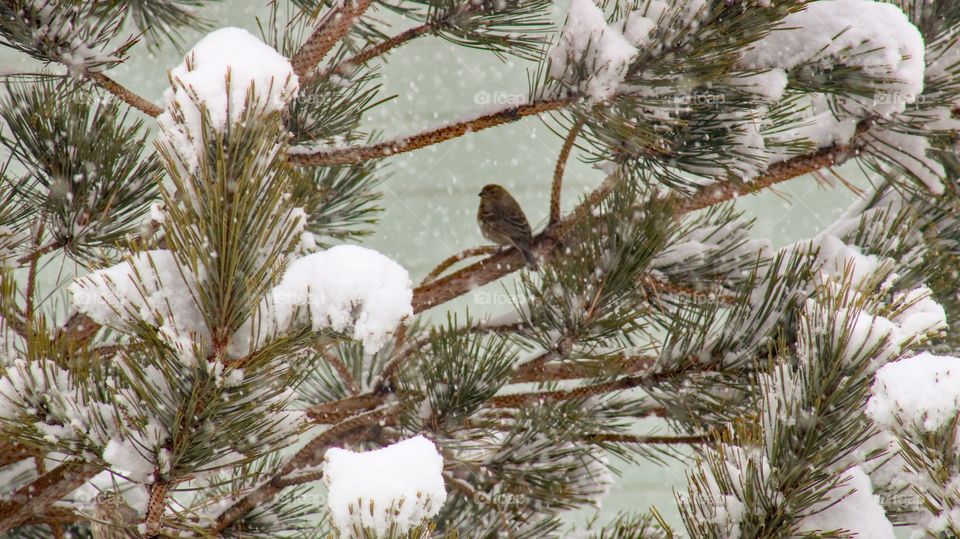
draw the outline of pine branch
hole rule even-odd
[[[533,377],[541,372],[545,365],[551,361],[564,358],[569,354],[573,346],[576,342],[576,338],[572,335],[566,335],[556,342],[554,349],[550,350],[531,360],[518,366],[514,373],[514,378],[522,379],[526,377]]]
[[[674,369],[623,377],[611,381],[582,386],[567,390],[519,393],[497,396],[487,401],[486,405],[495,408],[520,408],[533,405],[540,405],[578,399],[585,399],[593,396],[626,390],[666,381],[689,373],[708,369],[710,364],[691,363]]]
[[[101,72],[94,72],[89,74],[90,80],[131,106],[150,116],[155,117],[162,113],[163,109],[135,93]]]
[[[358,395],[335,401],[312,406],[306,410],[306,414],[309,418],[318,423],[326,423],[331,424],[346,420],[360,412],[367,411],[384,403],[384,396],[371,393],[366,394]]]
[[[444,303],[483,285],[492,282],[526,266],[526,262],[522,254],[514,248],[508,248],[445,277],[421,286],[414,290],[413,307],[416,314],[437,305]],[[595,189],[587,199],[580,203],[571,214],[556,226],[535,236],[532,249],[539,259],[546,260],[564,233],[583,218],[612,191],[614,184],[608,179]]]
[[[325,77],[329,74],[344,74],[350,67],[362,65],[377,57],[381,56],[389,52],[393,49],[430,32],[433,30],[433,25],[429,23],[424,23],[393,36],[377,44],[365,48],[352,57],[342,61],[326,71],[321,77]]]
[[[549,226],[559,223],[561,216],[560,200],[562,187],[562,182],[567,162],[575,141],[580,132],[584,123],[583,119],[579,118],[570,129],[565,139],[556,163],[553,179],[551,194],[549,218]]]
[[[354,395],[359,394],[360,389],[352,373],[342,359],[325,349],[318,349],[324,359],[338,374],[347,385],[350,391]]]
[[[425,284],[433,280],[443,273],[448,268],[465,259],[483,255],[494,254],[501,249],[496,246],[480,246],[469,248],[461,252],[451,256],[443,261],[422,279],[421,285]]]
[[[37,454],[37,451],[14,440],[4,440],[0,442],[0,469],[9,465],[34,456]]]
[[[25,265],[33,263],[43,256],[51,252],[64,246],[62,242],[58,241],[53,241],[42,247],[40,247],[21,257],[16,261],[21,265]]]
[[[621,374],[631,374],[647,370],[655,364],[657,358],[645,356],[634,356],[601,360],[602,365],[586,365],[578,363],[565,363],[543,364],[537,369],[531,369],[526,372],[516,372],[511,379],[511,383],[543,382],[580,379],[595,377],[605,372],[615,372]]]
[[[0,504],[0,532],[4,532],[23,524],[81,486],[103,469],[99,466],[88,463],[71,463],[62,463],[52,470],[44,474],[31,483],[20,488],[10,497],[14,501]]]
[[[711,433],[680,436],[650,436],[619,434],[589,434],[583,437],[584,442],[592,443],[654,444],[661,445],[675,445],[704,444],[712,442],[717,435]]]
[[[289,155],[290,162],[297,165],[306,166],[322,165],[326,166],[358,164],[371,159],[378,159],[415,150],[459,137],[467,133],[479,131],[519,120],[523,118],[561,109],[572,102],[568,99],[536,101],[508,108],[472,119],[451,124],[435,129],[417,134],[367,146],[313,150],[305,149],[292,149]]]
[[[809,154],[799,156],[771,165],[765,173],[747,182],[731,180],[706,187],[692,197],[680,203],[680,212],[686,213],[698,210],[737,198],[744,195],[753,194],[777,184],[821,169],[839,165],[858,155],[862,147],[861,142],[864,134],[871,128],[875,120],[865,119],[858,123],[853,137],[850,142],[843,144],[835,144],[818,150]]]
[[[293,57],[291,63],[295,73],[300,79],[301,87],[309,84],[316,75],[315,69],[329,52],[349,32],[355,21],[372,5],[372,0],[345,0],[342,5],[330,11],[321,23]]]

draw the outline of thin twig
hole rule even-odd
[[[93,72],[89,74],[89,79],[99,86],[103,88],[129,105],[141,111],[150,116],[155,117],[162,113],[163,109],[142,97],[136,94],[111,78],[101,72]]]
[[[358,164],[369,160],[382,158],[414,150],[456,138],[470,132],[475,132],[519,120],[525,117],[562,109],[572,102],[567,99],[537,101],[507,108],[502,110],[413,135],[371,145],[311,150],[307,148],[291,149],[288,156],[291,163],[298,165],[341,165]]]
[[[28,333],[33,324],[34,302],[37,267],[40,255],[30,257],[29,266],[27,272],[27,285],[25,293],[25,298],[24,317]],[[36,234],[34,239],[35,253],[41,251],[38,247],[42,241],[44,230],[44,221],[41,221],[37,228]]]
[[[434,26],[430,23],[424,23],[393,36],[382,42],[365,48],[352,57],[344,60],[326,70],[319,78],[322,78],[329,74],[336,74],[343,75],[350,67],[362,65],[368,62],[372,59],[383,55],[397,47],[432,31]]]
[[[501,247],[493,246],[479,246],[477,247],[469,248],[459,253],[453,255],[449,257],[436,266],[422,281],[420,285],[430,282],[441,274],[450,267],[465,259],[485,255],[493,254],[499,251]]]
[[[605,443],[646,444],[673,445],[700,444],[709,443],[714,439],[715,435],[711,433],[704,433],[706,434],[670,436],[650,436],[619,434],[588,434],[581,439],[589,443]]]
[[[549,226],[559,223],[561,216],[561,211],[560,200],[562,188],[562,182],[567,162],[575,141],[580,132],[584,122],[583,118],[578,118],[571,128],[565,139],[556,163],[553,179],[551,194],[549,218]]]

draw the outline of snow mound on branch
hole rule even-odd
[[[193,339],[209,339],[209,334],[201,312],[194,298],[198,278],[185,268],[181,269],[173,253],[167,250],[152,250],[135,254],[129,260],[108,268],[98,270],[77,279],[68,288],[73,297],[74,308],[102,325],[119,329],[127,329],[140,320],[159,326],[161,336],[183,352],[190,352]]]
[[[222,131],[228,124],[237,122],[245,111],[248,95],[252,96],[252,102],[261,115],[282,110],[299,89],[299,83],[289,60],[245,30],[238,28],[224,28],[210,33],[202,39],[186,54],[182,63],[170,71],[171,87],[165,91],[165,110],[158,118],[160,129],[159,143],[173,149],[191,172],[197,167],[199,154],[203,148],[201,109],[207,112],[211,128]]]
[[[233,336],[228,344],[228,353],[235,358],[250,353],[251,341],[259,345],[299,324],[308,324],[316,331],[329,328],[338,332],[351,331],[354,338],[363,342],[365,350],[372,353],[384,345],[400,322],[412,314],[412,284],[408,272],[396,262],[376,251],[358,246],[342,245],[300,258],[289,265],[279,284],[267,294],[255,314]],[[189,353],[196,341],[209,342],[210,336],[201,312],[194,298],[203,270],[199,277],[179,265],[174,255],[168,250],[155,250],[136,254],[129,260],[108,268],[95,271],[74,281],[68,288],[74,298],[74,308],[99,324],[124,330],[141,321],[158,326],[161,336],[182,352]]]
[[[591,0],[572,0],[567,15],[567,19],[558,43],[549,52],[551,62],[550,76],[572,85],[594,102],[599,102],[613,97],[629,66],[638,53],[636,46],[645,42],[654,25],[650,20],[632,12],[620,25],[618,29],[607,24],[602,10]],[[583,61],[592,72],[585,80],[576,81],[571,67]]]
[[[939,356],[924,352],[912,357],[891,363],[878,370],[872,390],[872,395],[867,405],[867,412],[879,426],[891,430],[899,428],[899,421],[910,422],[928,431],[935,431],[947,425],[960,410],[960,357]]]
[[[872,108],[883,116],[901,112],[923,91],[924,75],[924,41],[919,31],[896,5],[868,0],[820,0],[808,4],[804,10],[790,14],[782,22],[782,26],[754,44],[743,56],[743,65],[749,69],[789,70],[804,64],[821,62],[827,64],[836,59],[842,59],[845,64],[859,66],[868,74],[886,83],[882,91],[889,97],[872,103]],[[786,80],[778,75],[768,80],[768,84],[778,81],[783,84],[779,89],[764,87],[765,94],[782,94]]]
[[[947,326],[944,309],[930,297],[931,291],[923,286],[896,297],[894,307],[899,308],[899,314],[885,316],[868,312],[856,305],[857,294],[850,294],[841,306],[831,301],[824,303],[823,298],[812,298],[807,300],[803,316],[806,322],[799,335],[800,347],[804,354],[816,355],[822,345],[838,351],[852,361],[871,353],[871,369],[877,369],[908,351],[910,347],[922,342],[932,334]],[[830,336],[832,341],[822,342],[817,336]],[[845,294],[842,288],[835,293]]]
[[[828,492],[826,498],[814,506],[811,515],[803,518],[798,533],[822,531],[845,530],[853,537],[865,539],[895,539],[893,526],[887,518],[884,509],[874,495],[870,479],[860,467],[854,467],[844,472],[840,483]]]
[[[401,321],[412,314],[412,285],[408,272],[396,262],[374,250],[352,245],[342,245],[306,256],[290,264],[279,285],[273,288],[261,304],[258,314],[235,334],[228,350],[231,355],[242,355],[249,350],[251,340],[261,341],[272,334],[283,332],[293,324],[303,322],[306,314],[314,330],[329,328],[339,332],[345,331],[352,327],[352,337],[363,342],[365,351],[372,353],[383,346]]]
[[[327,503],[333,523],[345,538],[356,537],[361,528],[375,529],[377,537],[384,536],[390,526],[395,525],[400,535],[436,515],[446,500],[446,492],[442,475],[443,461],[434,444],[420,435],[377,450],[358,452],[335,448],[326,451],[323,467],[324,481],[328,487]]]

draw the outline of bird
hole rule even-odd
[[[479,227],[483,236],[498,245],[515,247],[522,253],[533,270],[537,270],[538,266],[532,250],[533,238],[530,225],[520,205],[506,189],[496,184],[488,184],[482,188],[479,194],[480,200],[477,217]]]

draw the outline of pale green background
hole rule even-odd
[[[539,118],[530,118],[516,123],[463,137],[430,148],[386,160],[391,176],[383,185],[385,211],[380,226],[366,244],[400,261],[417,282],[443,258],[463,249],[483,243],[475,222],[477,194],[483,184],[494,182],[508,186],[526,210],[532,224],[545,222],[551,177],[561,141]],[[368,114],[364,124],[389,136],[416,132],[424,127],[467,116],[486,108],[484,97],[497,95],[507,99],[526,93],[530,63],[510,58],[503,62],[490,53],[457,47],[437,38],[427,37],[408,45],[391,55],[382,70],[385,95],[397,94],[397,98]],[[756,219],[756,235],[769,238],[777,246],[817,234],[849,205],[854,195],[841,188],[823,190],[809,176],[792,181],[773,192],[740,200],[738,206]],[[613,461],[623,474],[602,504],[601,522],[619,511],[643,511],[655,504],[670,522],[679,524],[671,489],[684,489],[684,466],[660,467],[654,464],[631,465]],[[166,70],[179,63],[182,52],[170,47],[154,55],[138,44],[130,62],[108,73],[141,95],[158,102],[167,83]],[[239,26],[259,35],[255,17],[267,15],[266,0],[237,0],[211,4],[205,11],[216,27]],[[470,294],[450,305],[459,310],[469,308],[471,314],[499,313],[511,307],[504,285],[499,283]],[[597,185],[602,175],[587,164],[572,159],[565,180],[564,207],[569,209],[579,196]],[[33,62],[7,50],[0,50],[0,72],[37,69]],[[187,31],[185,42],[189,47],[201,34]],[[561,20],[566,1],[557,3],[556,19]],[[657,428],[655,422],[642,425],[641,432]],[[584,510],[570,519],[581,521],[589,513]],[[852,179],[859,177],[851,167],[844,170]],[[397,32],[407,26],[400,20]]]

